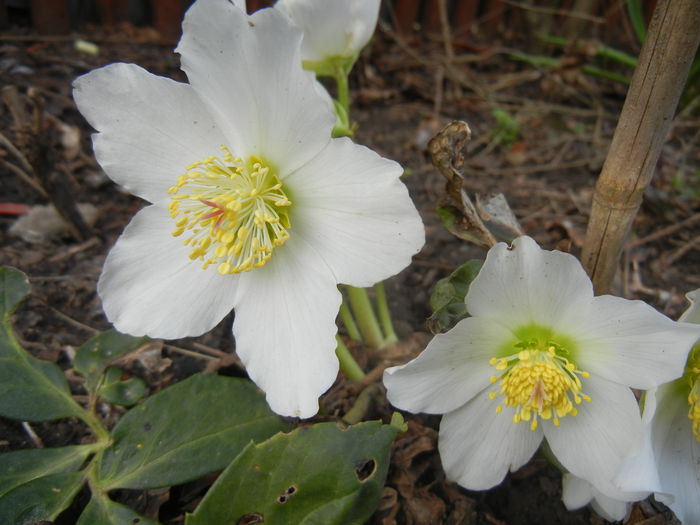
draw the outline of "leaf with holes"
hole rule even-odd
[[[150,340],[145,337],[135,337],[123,334],[113,330],[107,330],[88,340],[77,349],[74,361],[75,369],[82,373],[86,378],[86,387],[91,392],[95,392],[99,385],[103,374],[106,368],[117,359],[138,349]]]
[[[93,495],[92,499],[82,513],[76,525],[124,525],[128,524],[149,525],[158,525],[158,522],[141,516],[129,507],[122,505],[111,500],[105,495]]]
[[[26,276],[15,268],[0,268],[0,305],[2,317],[0,321],[0,416],[27,421],[42,421],[82,415],[83,411],[73,400],[66,380],[60,368],[53,363],[36,359],[22,349],[14,336],[10,322],[10,316],[20,302],[30,292]]]
[[[68,507],[84,482],[84,474],[79,472],[64,472],[38,478],[9,491],[0,498],[0,523],[10,525],[30,525],[43,520],[53,520],[63,510]]]
[[[259,442],[286,428],[286,424],[270,410],[262,394],[249,381],[208,374],[197,374],[150,397],[130,410],[118,423],[112,431],[113,443],[101,456],[96,485],[105,490],[120,488],[140,489],[161,487],[182,483],[224,468],[251,440]]]
[[[388,469],[391,441],[400,430],[401,424],[384,425],[379,421],[361,423],[343,430],[333,423],[324,423],[299,428],[288,434],[279,434],[258,445],[251,444],[231,463],[217,480],[193,514],[187,517],[186,525],[207,525],[215,523],[313,523],[328,525],[361,525],[370,517],[379,501]]]
[[[0,498],[7,492],[41,477],[57,473],[74,471],[79,469],[89,454],[95,451],[96,447],[92,445],[81,445],[56,448],[21,450],[0,454]]]

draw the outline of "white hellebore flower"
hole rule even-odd
[[[487,489],[501,482],[508,470],[515,471],[529,460],[544,438],[560,464],[572,474],[599,487],[611,481],[628,452],[640,446],[642,424],[637,403],[630,387],[647,389],[680,375],[689,348],[700,334],[700,327],[674,322],[643,303],[610,296],[594,297],[591,282],[575,257],[562,252],[541,250],[530,237],[519,237],[510,248],[502,242],[491,248],[465,299],[469,316],[446,333],[435,337],[421,355],[405,365],[388,369],[384,376],[389,400],[397,407],[414,412],[443,414],[439,436],[439,449],[447,477],[472,490]]]
[[[315,71],[320,75],[333,75],[332,69],[336,66],[347,67],[346,72],[350,69],[361,51],[371,38],[376,27],[381,0],[279,0],[274,6],[289,16],[293,23],[304,31],[301,56],[305,67]]]
[[[153,75],[133,64],[112,64],[77,79],[74,94],[79,109],[95,129],[94,148],[99,163],[113,180],[151,203],[134,217],[108,256],[97,287],[107,316],[121,332],[170,339],[204,334],[234,308],[236,349],[251,378],[265,391],[271,408],[280,414],[308,418],[318,411],[317,397],[333,384],[339,366],[335,354],[336,316],[341,300],[337,282],[366,287],[403,269],[425,241],[421,220],[401,181],[401,166],[345,139],[329,139],[334,117],[315,91],[313,74],[302,69],[299,53],[302,34],[280,12],[268,8],[250,17],[226,0],[200,0],[187,11],[178,49],[189,85]]]
[[[698,341],[688,357],[684,375],[679,379],[646,392],[644,400],[644,410],[645,428],[651,451],[651,461],[646,457],[636,458],[639,465],[651,462],[658,471],[660,489],[656,492],[655,497],[669,506],[682,523],[690,525],[700,523],[700,341]],[[686,295],[691,300],[691,307],[680,317],[681,321],[700,325],[700,288]],[[635,488],[639,478],[636,474],[625,471],[617,480],[618,484],[624,488]]]

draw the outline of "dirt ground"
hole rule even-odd
[[[567,248],[578,255],[582,245],[594,184],[605,156],[626,91],[625,85],[584,75],[573,59],[560,69],[542,70],[510,59],[503,44],[457,48],[454,60],[446,60],[441,41],[408,42],[387,30],[379,30],[375,41],[359,61],[351,79],[352,117],[359,124],[356,140],[405,166],[405,181],[425,222],[428,242],[409,268],[388,282],[387,289],[401,343],[380,356],[369,357],[362,347],[352,346],[360,363],[377,379],[385,366],[402,363],[418,353],[430,338],[426,322],[430,294],[436,281],[470,258],[483,257],[484,251],[452,236],[440,225],[434,205],[444,194],[444,180],[432,166],[425,150],[427,140],[451,119],[467,120],[473,132],[465,170],[465,187],[470,194],[504,193],[525,231],[547,248]],[[149,30],[121,27],[119,31],[91,30],[80,36],[99,45],[99,56],[77,52],[72,38],[41,38],[16,29],[0,34],[0,86],[15,86],[24,97],[30,88],[42,98],[51,132],[44,139],[54,173],[53,183],[63,187],[74,203],[90,203],[97,212],[92,234],[77,238],[68,232],[29,241],[9,232],[23,208],[48,203],[38,190],[9,166],[17,161],[5,148],[0,148],[0,202],[20,205],[2,208],[0,215],[0,264],[17,267],[29,275],[33,293],[14,316],[21,343],[36,356],[70,368],[71,351],[96,331],[109,328],[94,290],[105,255],[132,216],[144,203],[111,183],[93,159],[89,137],[90,129],[71,101],[71,81],[80,74],[115,61],[134,62],[157,74],[185,80],[170,46],[157,43]],[[409,431],[396,438],[388,482],[380,505],[370,524],[600,524],[605,522],[586,509],[568,513],[560,501],[560,477],[556,469],[537,457],[490,492],[469,492],[446,480],[435,448],[439,418],[408,415]],[[683,294],[700,286],[700,119],[697,106],[686,107],[676,120],[634,228],[614,290],[620,296],[643,299],[675,319],[686,306]],[[129,372],[146,378],[153,392],[208,366],[230,375],[245,375],[232,359],[216,353],[234,351],[229,317],[208,335],[164,344],[156,363],[135,363]],[[164,491],[124,492],[116,497],[166,524],[180,523],[212,479]],[[45,447],[80,443],[85,430],[69,420],[31,426]],[[322,401],[325,420],[341,416],[353,403],[359,387],[340,378]],[[38,442],[17,422],[0,419],[0,451],[34,447]],[[675,523],[671,513],[661,505],[648,501],[635,505],[628,523],[653,525]],[[495,109],[507,111],[521,128],[507,144],[494,139]],[[0,113],[0,130],[16,144],[26,140],[13,123],[13,116],[5,107]],[[366,417],[389,419],[392,408],[379,401]],[[71,523],[84,499],[80,497],[57,523]]]

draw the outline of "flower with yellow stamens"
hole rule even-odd
[[[591,283],[578,261],[567,253],[541,250],[530,237],[519,237],[510,247],[502,243],[491,248],[477,277],[471,283],[465,300],[469,316],[445,334],[437,335],[422,354],[405,365],[388,369],[383,376],[389,400],[397,407],[414,412],[443,414],[439,437],[441,459],[448,478],[471,490],[487,489],[499,483],[508,471],[524,466],[545,438],[558,462],[573,475],[596,486],[608,485],[629,453],[642,445],[642,423],[632,388],[648,389],[681,375],[688,350],[700,334],[700,327],[674,322],[643,303],[610,296],[594,297]]]
[[[136,214],[107,257],[97,288],[107,316],[121,332],[167,339],[199,335],[211,329],[233,309],[236,350],[251,377],[265,392],[272,409],[286,416],[310,417],[318,411],[318,398],[335,380],[338,369],[335,320],[341,301],[338,282],[364,288],[403,270],[425,241],[422,222],[401,180],[402,167],[347,139],[330,139],[335,117],[316,88],[314,74],[301,68],[301,32],[277,9],[265,9],[247,17],[241,1],[199,0],[187,11],[178,50],[189,84],[149,74],[134,64],[112,64],[76,79],[74,94],[79,110],[98,132],[92,138],[97,161],[114,181],[152,204]]]

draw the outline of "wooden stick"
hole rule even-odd
[[[613,281],[621,252],[635,216],[642,201],[642,196],[652,177],[692,60],[700,40],[700,2],[696,0],[662,0],[655,10],[607,157],[595,189],[592,209],[581,261],[592,279],[596,294],[607,293]]]

